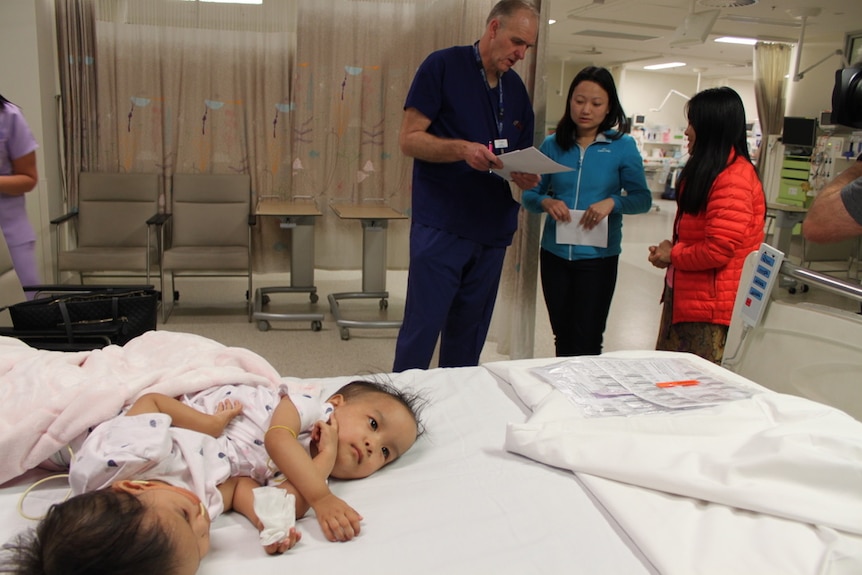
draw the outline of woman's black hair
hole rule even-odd
[[[417,438],[425,434],[425,426],[421,419],[422,412],[427,404],[426,398],[418,393],[400,389],[389,383],[379,382],[368,380],[355,380],[343,386],[334,393],[342,395],[347,400],[371,393],[378,393],[391,396],[404,406],[410,413],[413,418],[417,428]]]
[[[143,504],[133,494],[109,489],[102,489],[73,497],[62,503],[53,505],[35,529],[19,536],[17,540],[4,546],[4,558],[0,572],[21,575],[136,575],[143,573],[172,574],[176,568],[175,546],[158,522],[149,517]]]
[[[686,106],[687,119],[695,133],[695,139],[691,154],[680,175],[680,188],[681,192],[678,196],[678,207],[683,213],[696,214],[703,212],[706,208],[710,190],[718,174],[725,169],[728,164],[741,158],[750,163],[746,133],[744,105],[738,93],[729,87],[719,87],[703,90],[690,99]]]
[[[555,134],[557,143],[564,151],[571,149],[575,144],[577,137],[577,126],[571,117],[571,101],[572,95],[577,85],[584,81],[590,81],[596,83],[607,93],[609,106],[608,113],[598,128],[599,133],[603,133],[611,139],[619,139],[628,129],[628,121],[621,104],[612,74],[605,67],[589,66],[580,71],[571,82],[566,100],[565,111],[557,125]],[[616,126],[616,131],[610,131]]]
[[[5,108],[6,104],[11,103],[8,99],[6,99],[1,93],[0,96],[0,110],[6,109]]]

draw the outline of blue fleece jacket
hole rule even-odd
[[[540,185],[523,193],[522,203],[529,212],[542,213],[541,200],[551,197],[565,202],[570,209],[585,210],[592,204],[609,197],[614,199],[614,207],[608,218],[608,244],[606,248],[564,244],[558,244],[556,240],[556,222],[550,217],[546,218],[541,244],[542,248],[566,260],[588,259],[613,256],[621,253],[622,225],[622,215],[644,213],[650,209],[652,201],[651,193],[646,182],[642,158],[633,137],[625,135],[615,141],[601,133],[585,150],[576,145],[564,152],[557,143],[556,136],[552,134],[548,136],[540,147],[541,151],[556,162],[571,167],[573,171],[543,175]]]

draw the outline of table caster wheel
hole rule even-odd
[[[309,298],[311,303],[317,303],[319,298],[317,294],[315,293],[311,293]]]
[[[388,300],[384,298],[385,299],[381,299],[379,303],[379,309],[384,310],[388,308]]]
[[[340,330],[340,336],[342,340],[349,340],[349,332],[348,328],[342,327]]]
[[[264,320],[260,320],[258,323],[258,328],[259,330],[264,332],[269,330],[270,328],[270,324],[268,321]]]
[[[263,305],[267,305],[270,303],[271,299],[269,295],[265,294],[261,296],[261,304]]]
[[[316,320],[311,323],[311,329],[316,332],[321,331],[322,327],[322,322],[318,320]]]

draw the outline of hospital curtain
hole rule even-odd
[[[89,171],[97,163],[97,108],[96,93],[97,79],[94,65],[95,53],[94,5],[91,1],[71,0],[55,0],[55,9],[57,28],[57,42],[59,54],[59,75],[62,96],[60,106],[61,130],[64,138],[61,143],[62,157],[62,173],[65,207],[77,205],[77,182],[80,171]]]
[[[753,65],[755,97],[763,141],[771,134],[777,134],[781,132],[786,103],[787,76],[790,68],[791,46],[787,44],[758,42],[754,47],[754,54]],[[760,161],[757,166],[762,176],[765,162]]]
[[[433,49],[475,40],[480,36],[491,1],[446,0],[432,3],[397,0],[364,3],[351,0],[305,0],[242,5],[170,0],[61,0],[72,4],[92,6],[96,49],[91,61],[96,76],[98,109],[94,113],[79,111],[85,118],[97,117],[98,153],[85,169],[128,172],[159,172],[167,178],[177,172],[250,173],[255,197],[275,195],[282,198],[311,197],[325,214],[315,227],[316,265],[328,269],[358,269],[361,265],[361,228],[353,222],[341,222],[327,208],[332,200],[384,202],[409,213],[411,161],[399,152],[397,140],[404,98],[418,64]],[[286,235],[270,217],[256,228],[255,270],[259,272],[287,270]],[[407,221],[390,223],[388,265],[393,268],[407,268]],[[58,27],[68,28],[68,21],[58,14]]]
[[[96,168],[104,171],[160,173],[167,181],[175,173],[249,173],[254,199],[289,187],[290,127],[284,112],[290,100],[290,81],[295,41],[294,2],[271,2],[256,6],[163,0],[98,0],[96,4],[96,68],[98,79],[99,156]],[[270,217],[272,227],[256,226],[255,246],[277,245],[283,235]],[[282,265],[275,261],[285,257],[283,250],[255,249],[257,271]],[[165,194],[160,201],[165,210],[171,199]]]
[[[522,207],[519,213],[518,229],[507,252],[489,337],[497,346],[497,352],[515,359],[533,358],[536,324],[536,303],[539,269],[538,259],[541,227],[541,215],[529,213]],[[547,45],[544,40],[548,35],[549,3],[537,0],[533,3],[541,10],[538,45],[528,52],[528,57],[517,65],[516,69],[523,79],[531,96],[535,113],[534,145],[538,146],[544,139],[547,93],[545,54]],[[513,193],[520,202],[520,190],[512,184]]]
[[[312,197],[324,212],[331,201],[385,203],[409,215],[411,207],[412,159],[401,154],[398,142],[405,98],[418,65],[432,51],[453,45],[471,43],[480,37],[492,0],[443,0],[435,2],[417,2],[410,0],[366,1],[342,0],[300,0],[298,11],[298,45],[293,87],[294,154],[292,160],[292,194]],[[316,226],[316,262],[323,269],[357,269],[362,261],[362,228],[354,221],[342,221],[335,217],[322,217]],[[409,259],[409,220],[398,220],[388,223],[388,268],[406,269]]]
[[[356,222],[340,221],[328,207],[332,201],[383,202],[410,215],[412,160],[399,152],[398,139],[405,97],[418,65],[432,50],[471,43],[480,37],[494,0],[380,1],[334,0],[265,1],[262,5],[217,4],[174,0],[57,0],[72,5],[93,6],[91,19],[95,34],[96,111],[78,110],[81,116],[97,123],[98,151],[86,170],[160,173],[167,178],[179,172],[250,173],[254,195],[313,199],[324,215],[315,224],[315,264],[322,269],[360,269],[362,262],[362,229]],[[491,337],[520,357],[531,356],[538,244],[538,218],[521,213],[521,226],[507,259],[498,308],[516,311],[496,318]],[[273,218],[262,218],[255,231],[256,273],[288,270],[288,237]],[[409,220],[389,222],[387,266],[392,270],[408,267]],[[530,50],[530,58],[516,67],[538,102],[544,102],[543,64],[538,50]],[[535,125],[544,126],[543,111]],[[58,27],[67,25],[58,13]]]

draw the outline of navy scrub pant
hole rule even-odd
[[[506,247],[489,247],[431,227],[412,223],[410,235],[410,261],[404,319],[398,335],[393,371],[398,372],[413,368],[428,369],[437,341],[440,336],[439,367],[477,366],[487,333],[495,303]]]

